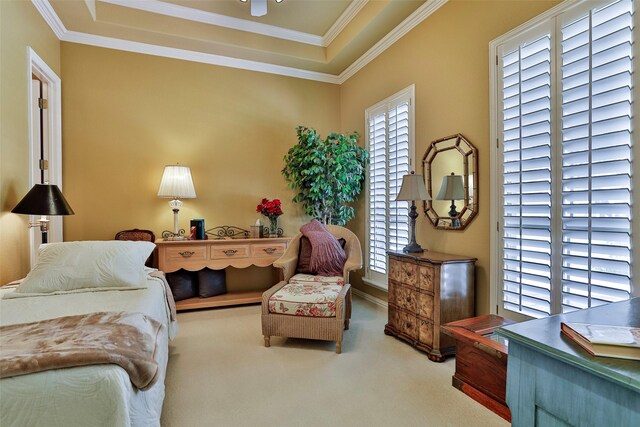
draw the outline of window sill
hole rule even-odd
[[[367,285],[376,288],[383,291],[388,292],[388,285],[386,282],[382,282],[368,278],[364,277],[363,276],[362,281]]]

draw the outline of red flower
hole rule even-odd
[[[271,201],[265,198],[263,198],[260,204],[257,206],[256,211],[268,217],[276,217],[283,214],[281,206],[281,202],[278,198]]]

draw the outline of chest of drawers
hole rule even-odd
[[[455,341],[450,337],[441,333],[440,326],[446,323],[474,316],[475,311],[474,282],[475,258],[457,256],[428,251],[421,254],[408,254],[397,252],[389,252],[389,300],[388,323],[385,327],[385,333],[402,339],[421,350],[426,351],[430,360],[441,362],[447,355],[455,354]]]

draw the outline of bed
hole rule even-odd
[[[139,312],[163,324],[157,338],[159,343],[156,354],[159,371],[157,382],[146,391],[139,390],[133,385],[126,371],[117,365],[107,364],[58,369],[0,379],[0,423],[3,427],[36,425],[59,426],[159,426],[164,395],[164,381],[168,358],[168,343],[177,331],[177,323],[171,320],[171,313],[168,302],[166,286],[161,278],[151,276],[152,269],[145,269],[143,265],[146,256],[141,255],[144,280],[135,288],[92,288],[41,295],[33,294],[15,298],[17,285],[0,287],[0,326],[20,324],[72,315],[106,311]]]

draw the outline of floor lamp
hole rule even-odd
[[[41,215],[40,221],[34,222],[29,222],[29,228],[39,226],[42,234],[42,244],[48,243],[48,238],[49,220],[46,216],[57,215],[73,215],[74,212],[64,197],[57,185],[49,184],[35,184],[32,188],[14,208],[11,212],[13,213],[31,215]]]

